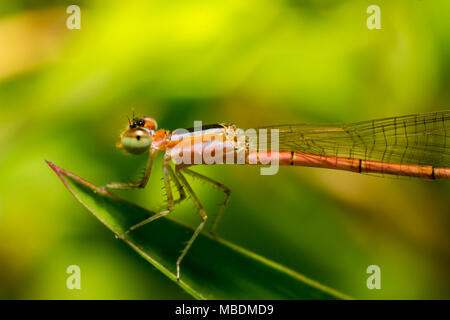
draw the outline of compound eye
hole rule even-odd
[[[129,153],[134,154],[141,154],[149,150],[152,142],[152,138],[149,132],[145,130],[139,129],[129,129],[122,135],[121,140],[122,147]]]

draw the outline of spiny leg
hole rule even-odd
[[[179,198],[173,200],[173,204],[174,206],[180,203],[186,199],[186,195],[185,191],[183,187],[176,176],[171,166],[167,164],[166,168],[170,177],[175,184],[176,187],[179,195]],[[164,205],[155,210],[159,212],[163,210],[167,207]]]
[[[219,222],[228,203],[231,196],[231,190],[227,187],[220,183],[210,178],[200,174],[196,172],[186,168],[185,167],[182,171],[196,178],[200,179],[222,191],[226,194],[225,200],[221,206],[217,215],[210,230],[210,233],[214,236],[216,236],[216,230]]]
[[[149,157],[147,161],[143,178],[139,181],[133,182],[115,182],[107,184],[104,186],[100,188],[100,190],[111,189],[137,189],[144,188],[148,182],[149,178],[150,178],[153,161],[156,156],[158,152],[158,150],[151,150],[149,154]]]
[[[207,219],[206,211],[205,210],[196,195],[187,181],[180,171],[181,169],[176,168],[175,173],[179,180],[186,190],[189,195],[192,199],[200,215],[202,221],[195,230],[193,234],[177,260],[176,264],[177,272],[177,279],[179,282],[180,276],[180,264],[182,260],[201,231]]]
[[[168,161],[164,160],[163,167],[163,178],[166,191],[167,201],[168,199],[168,205],[166,210],[159,212],[152,216],[132,226],[122,234],[118,237],[123,238],[127,234],[132,231],[146,224],[166,215],[172,211],[173,211],[174,205],[173,195],[170,184],[169,170],[171,169]]]
[[[164,186],[166,191],[166,195],[168,203],[168,210],[172,211],[174,207],[174,202],[173,195],[171,187],[170,179],[168,171],[169,163],[166,159],[164,159],[163,170],[163,176]]]
[[[186,194],[183,187],[178,179],[175,174],[171,166],[168,165],[167,168],[168,172],[170,176],[174,182],[176,187],[179,194],[179,198],[175,200],[174,201],[174,205],[175,205],[182,202],[182,201],[186,199]]]

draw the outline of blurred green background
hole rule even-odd
[[[110,233],[70,195],[46,164],[44,158],[100,186],[111,181],[128,181],[138,177],[146,158],[123,155],[114,145],[132,112],[153,117],[166,130],[192,126],[195,119],[204,123],[233,122],[245,128],[280,123],[351,122],[412,113],[443,110],[450,108],[450,1],[380,1],[265,0],[229,1],[46,1],[6,0],[0,1],[0,247],[0,299],[173,299],[190,297]],[[285,167],[275,176],[260,176],[258,167],[234,166],[196,167],[196,170],[220,181],[232,189],[232,197],[218,232],[224,238],[271,259],[352,297],[367,299],[413,299],[450,298],[449,278],[450,256],[450,183],[381,178],[323,169]],[[123,196],[151,209],[163,202],[161,170],[155,169],[146,190],[117,192]],[[224,194],[194,180],[193,184],[210,215],[217,211]],[[195,224],[199,219],[190,201],[177,207],[171,218]],[[81,266],[81,290],[66,289],[66,268],[73,264]],[[72,4],[81,6],[81,30],[66,29],[67,7]],[[368,5],[377,4],[381,7],[381,30],[369,30],[366,25]],[[368,290],[366,268],[373,263],[381,268],[381,290]],[[169,233],[162,241],[172,241]]]

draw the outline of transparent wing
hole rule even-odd
[[[436,167],[450,167],[450,110],[438,112],[395,117],[340,125],[284,125],[264,127],[266,129],[279,129],[279,150],[317,154],[328,156],[346,157],[385,162],[435,166]],[[268,141],[271,139],[269,134]]]

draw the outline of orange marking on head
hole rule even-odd
[[[153,119],[149,117],[143,117],[143,119],[145,122],[144,128],[146,128],[153,131],[156,131],[157,127],[157,122]]]

